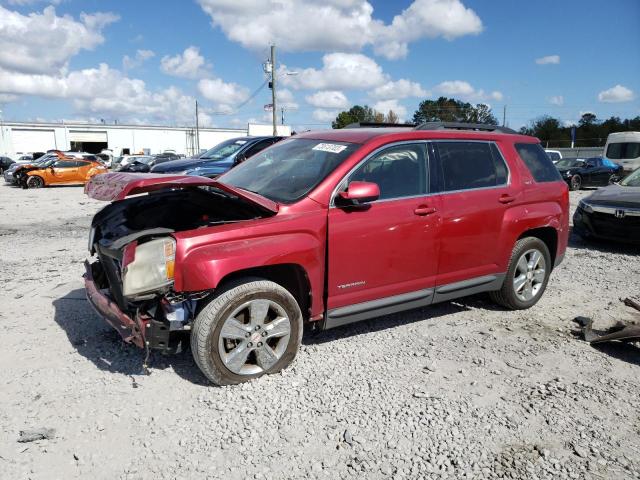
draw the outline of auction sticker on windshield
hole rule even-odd
[[[332,153],[339,153],[346,149],[348,147],[345,145],[325,143],[320,143],[312,148],[312,150],[322,151]]]

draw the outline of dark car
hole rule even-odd
[[[0,156],[0,174],[1,174],[13,164],[16,163],[12,159],[8,157]]]
[[[151,173],[166,173],[205,176],[211,178],[215,178],[255,154],[279,141],[282,137],[267,136],[269,137],[246,137],[234,138],[223,142],[197,157],[172,161],[151,168]]]
[[[551,272],[564,258],[569,232],[569,190],[536,139],[499,126],[429,123],[413,128],[355,128],[307,132],[282,141],[248,159],[215,180],[198,176],[109,174],[95,176],[84,189],[90,197],[113,202],[95,214],[89,235],[90,262],[86,262],[85,287],[89,301],[125,340],[147,350],[176,351],[189,334],[193,357],[208,379],[217,384],[233,384],[280,371],[292,362],[301,344],[304,323],[310,329],[329,328],[489,291],[493,300],[510,310],[531,308],[544,294]]]
[[[640,168],[634,171],[617,184],[611,185],[597,191],[585,199],[581,200],[573,218],[575,232],[583,238],[591,237],[640,244]]]
[[[119,172],[126,172],[145,173],[149,172],[151,168],[154,164],[155,158],[152,156],[138,156],[131,162],[125,165],[118,169]]]
[[[584,159],[562,159],[555,164],[562,177],[567,183],[571,190],[579,190],[584,187],[596,187],[608,185],[620,179],[623,173],[623,167],[605,158],[597,157]]]

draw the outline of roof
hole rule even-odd
[[[384,137],[388,137],[390,141],[407,140],[434,139],[459,139],[496,140],[508,138],[514,139],[516,138],[523,142],[530,143],[534,142],[539,143],[536,138],[516,133],[504,133],[483,131],[451,129],[427,130],[419,130],[409,129],[405,128],[359,128],[326,130],[312,131],[299,134],[292,138],[305,138],[330,141],[345,142],[363,144],[375,139],[379,139]]]

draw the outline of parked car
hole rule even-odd
[[[598,190],[580,202],[573,217],[574,231],[583,238],[597,238],[625,242],[630,242],[640,244],[640,167],[618,183]]]
[[[99,174],[105,173],[109,170],[98,160],[81,159],[70,157],[66,157],[53,160],[52,162],[42,165],[37,168],[29,169],[21,183],[24,188],[40,188],[52,185],[84,184],[92,177]]]
[[[640,167],[640,132],[631,132],[624,132],[612,133],[608,136],[604,152],[607,159],[613,160],[620,164],[627,173],[635,169]]]
[[[13,164],[17,162],[14,162],[11,158],[4,156],[0,156],[0,174],[1,174]]]
[[[562,153],[558,150],[545,149],[545,151],[554,164],[556,163],[563,158]]]
[[[119,161],[117,162],[116,169],[119,170],[121,169],[130,163],[133,163],[136,159],[149,157],[149,155],[126,155],[122,157],[121,157]]]
[[[223,142],[202,154],[196,158],[177,160],[153,167],[151,173],[195,175],[214,178],[282,139],[282,137],[269,137],[246,137],[234,138]]]
[[[620,179],[623,175],[623,167],[605,158],[596,157],[585,159],[562,159],[555,164],[562,177],[567,183],[571,190],[578,190],[584,187],[596,187],[608,185]]]
[[[132,161],[127,163],[119,168],[118,172],[128,172],[145,173],[149,172],[151,167],[155,164],[155,157],[151,156],[138,156]]]
[[[32,169],[36,169],[43,165],[52,162],[61,157],[61,153],[55,152],[57,153],[49,153],[27,163],[15,163],[5,170],[3,175],[5,182],[14,185],[20,184],[25,178],[26,172]]]
[[[195,362],[215,384],[234,384],[281,370],[292,362],[299,347],[305,321],[313,328],[327,328],[488,291],[495,302],[508,309],[525,309],[534,306],[544,293],[551,272],[564,258],[569,230],[569,190],[537,140],[503,127],[437,123],[408,128],[341,129],[304,133],[280,142],[245,161],[217,179],[172,175],[107,174],[93,178],[84,189],[91,198],[113,201],[95,215],[88,241],[92,261],[86,263],[85,286],[89,301],[128,343],[168,352],[178,348],[180,332],[189,333]]]

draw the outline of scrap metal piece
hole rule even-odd
[[[55,429],[49,428],[39,428],[37,429],[21,431],[19,433],[19,437],[17,441],[20,443],[26,443],[35,441],[39,440],[50,439],[54,438],[55,434]]]

